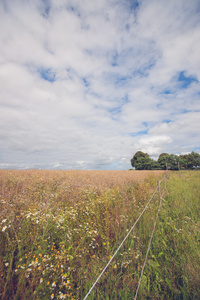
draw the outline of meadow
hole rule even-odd
[[[83,299],[144,208],[157,186],[157,181],[165,177],[165,171],[48,171],[30,170],[26,171],[0,170],[0,298],[4,300],[15,299]],[[165,181],[161,185],[161,190],[163,194],[162,205],[138,296],[138,299],[200,299],[200,244],[200,172],[184,171],[180,176],[175,172],[171,172],[165,190]],[[135,294],[158,207],[158,193],[156,193],[148,208],[87,299],[133,299]]]

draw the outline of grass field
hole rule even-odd
[[[0,170],[0,296],[3,300],[12,299],[83,299],[86,294],[121,242],[145,206],[157,185],[157,181],[163,178],[164,171],[28,171]],[[200,172],[182,172],[180,178],[177,173],[171,173],[164,196],[152,245],[137,299],[200,299],[200,253],[199,249],[200,233]],[[87,299],[133,299],[136,290],[158,207],[158,197],[157,193],[148,208],[116,256]],[[164,183],[160,186],[163,192]]]

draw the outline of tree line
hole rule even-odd
[[[164,170],[168,169],[172,170],[187,169],[199,168],[200,166],[200,154],[193,152],[183,155],[177,155],[165,153],[160,154],[158,159],[157,161],[150,158],[149,154],[141,151],[137,151],[131,160],[131,165],[137,170]]]

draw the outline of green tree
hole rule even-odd
[[[196,167],[200,166],[200,155],[198,153],[192,152],[189,154],[188,155],[188,168],[191,169],[194,167]]]
[[[184,154],[186,155],[180,155],[179,157],[180,167],[182,167],[186,169],[188,169],[188,154]]]
[[[179,158],[177,155],[171,154],[170,155],[167,153],[164,153],[160,154],[160,155],[158,159],[158,163],[160,167],[160,169],[165,170],[166,170],[166,166],[169,169],[174,170],[178,170],[178,166]]]
[[[183,155],[180,155],[179,157],[180,161],[180,165],[185,168],[187,169],[191,169],[195,167],[199,167],[200,165],[200,154],[193,152],[191,152],[191,153]]]
[[[159,161],[152,160],[152,170],[160,170],[161,168],[158,162]]]
[[[169,161],[169,157],[171,156],[167,153],[164,153],[160,154],[160,155],[158,159],[158,163],[159,169],[165,170],[166,169],[166,165],[168,165]]]
[[[174,170],[178,170],[178,166],[179,158],[177,155],[171,154],[170,156],[169,154],[168,160],[167,164],[168,162],[169,169]]]
[[[131,160],[131,164],[133,168],[134,166],[136,170],[151,170],[152,168],[152,161],[153,161],[149,156],[148,154],[141,151],[137,151]]]

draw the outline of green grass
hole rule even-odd
[[[141,298],[150,299],[200,299],[200,210],[200,172],[194,171],[182,172],[180,177],[175,173],[170,173],[170,178],[167,185],[167,192],[162,202],[162,207],[157,225],[157,229],[154,237],[145,274],[146,276],[143,287],[140,294]]]
[[[70,189],[63,184],[63,177],[50,178],[46,181],[41,177],[22,178],[10,175],[1,179],[1,185],[0,254],[0,296],[3,300],[12,299],[83,299],[143,209],[156,186],[158,178],[154,176],[149,177],[140,183],[129,183],[108,188],[83,187]],[[171,172],[167,186],[147,262],[142,279],[138,299],[200,299],[200,185],[200,172],[184,171],[179,178],[178,172]],[[95,287],[87,299],[133,299],[135,294],[158,207],[158,197],[157,192],[149,207]]]

